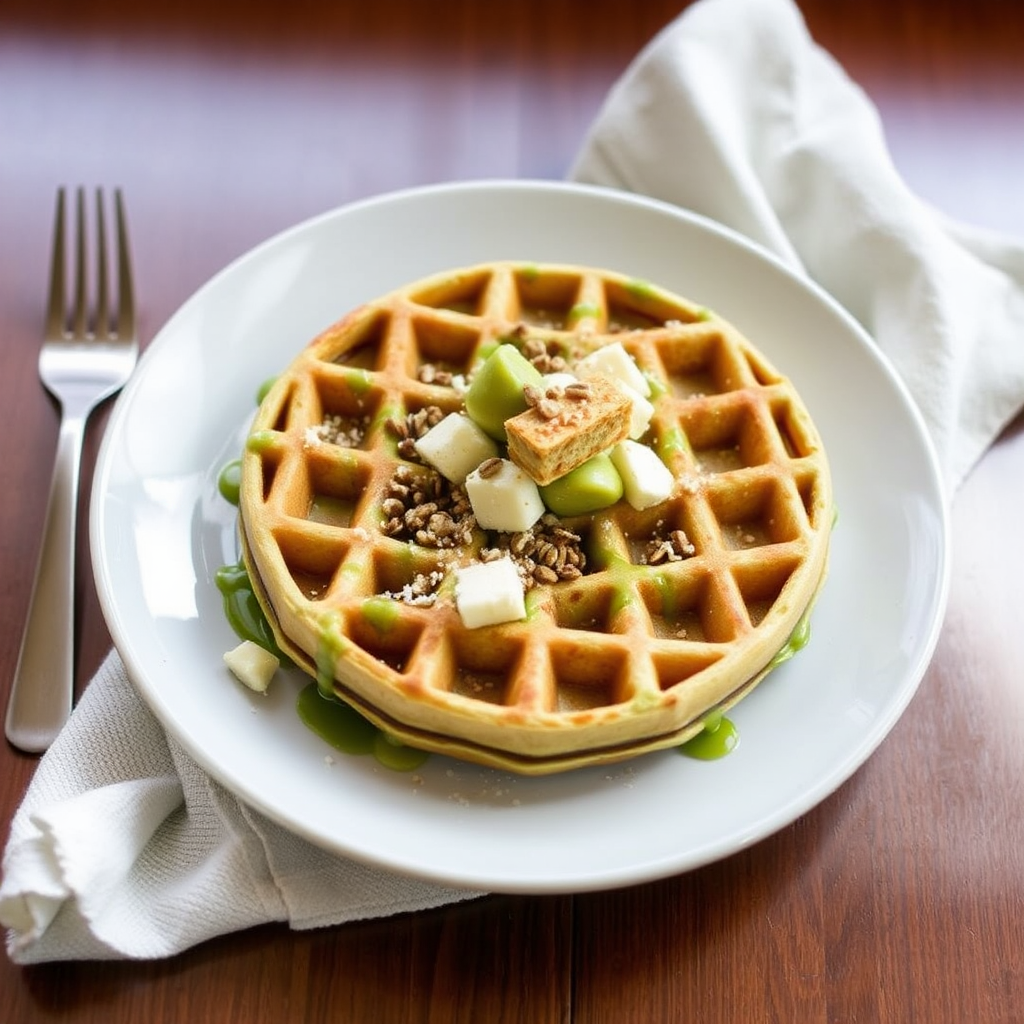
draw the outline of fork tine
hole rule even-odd
[[[117,188],[114,193],[115,205],[118,254],[118,312],[117,333],[121,340],[129,341],[135,338],[135,306],[131,256],[128,235],[127,221],[121,188]]]
[[[38,367],[42,384],[61,406],[61,424],[43,532],[43,541],[24,634],[8,703],[4,732],[13,745],[33,753],[46,749],[66,721],[72,707],[74,668],[74,579],[76,522],[82,441],[89,416],[99,404],[119,391],[131,377],[138,355],[138,340],[134,333],[135,309],[126,228],[120,195],[116,196],[122,320],[117,334],[112,331],[109,256],[113,249],[106,236],[105,191],[97,189],[95,199],[97,240],[87,254],[98,262],[93,274],[86,253],[86,189],[77,188],[74,216],[78,235],[73,245],[74,271],[67,256],[70,191],[60,187],[57,194],[50,287],[46,316],[46,336],[39,352]],[[69,310],[65,290],[69,271],[74,277],[74,296]],[[91,310],[87,293],[95,285],[99,293]]]
[[[54,221],[49,288],[47,300],[45,328],[46,338],[57,338],[64,333],[66,288],[65,281],[66,257],[65,252],[65,190],[62,186],[58,190]]]
[[[84,188],[79,187],[76,191],[76,224],[74,296],[72,314],[72,335],[79,340],[84,339],[87,331],[87,266],[86,241],[85,206]]]
[[[108,286],[108,263],[106,221],[104,210],[104,197],[102,189],[97,189],[95,198],[96,214],[96,258],[97,262],[96,279],[96,303],[94,323],[94,334],[97,339],[104,339],[113,333],[109,317]]]

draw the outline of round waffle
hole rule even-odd
[[[394,737],[417,747],[524,773],[541,774],[616,760],[683,742],[748,692],[789,649],[825,576],[833,509],[828,461],[811,417],[791,383],[733,326],[697,304],[617,273],[587,267],[499,262],[438,274],[361,306],[315,339],[278,378],[260,406],[244,453],[240,506],[242,548],[253,586],[281,647],[327,691],[345,700]],[[653,416],[643,439],[670,469],[676,483],[668,499],[639,512],[624,500],[590,515],[559,519],[547,514],[531,531],[509,535],[479,529],[464,492],[418,458],[413,442],[447,413],[464,409],[465,384],[498,343],[512,343],[543,372],[569,370],[590,351],[620,342],[652,385]],[[525,619],[467,629],[454,602],[456,570],[498,554],[512,558],[525,582]]]

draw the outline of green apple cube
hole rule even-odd
[[[540,372],[511,344],[503,344],[496,349],[475,373],[464,399],[467,413],[487,434],[500,441],[506,441],[505,421],[525,411],[527,406],[523,391],[525,385],[540,386],[542,379]]]
[[[623,482],[609,455],[601,452],[563,476],[540,488],[540,495],[546,507],[555,514],[564,517],[588,514],[615,504],[623,496]]]

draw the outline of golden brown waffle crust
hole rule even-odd
[[[282,647],[308,672],[400,740],[485,764],[536,774],[616,760],[681,742],[754,687],[805,615],[826,575],[834,500],[827,458],[811,416],[791,383],[733,325],[687,299],[613,271],[580,266],[497,262],[440,273],[397,290],[355,310],[314,339],[279,376],[257,412],[243,459],[240,517],[243,553],[258,598]],[[499,342],[572,361],[601,346],[620,342],[652,384],[653,418],[644,439],[671,469],[676,485],[667,501],[639,513],[625,502],[561,524],[581,538],[587,566],[579,579],[534,585],[528,592],[526,620],[466,629],[453,602],[455,569],[474,561],[497,539],[476,528],[467,543],[443,549],[385,532],[385,503],[399,464],[421,480],[429,467],[402,457],[394,425],[429,410],[461,411],[464,380]],[[692,544],[685,557],[660,557],[677,530]],[[429,597],[401,600],[430,580]]]

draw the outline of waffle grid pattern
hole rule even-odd
[[[727,707],[753,686],[803,617],[825,573],[833,503],[827,461],[813,423],[790,383],[731,325],[683,299],[605,270],[503,263],[458,271],[417,283],[355,311],[315,340],[278,380],[259,410],[244,460],[242,520],[245,555],[266,611],[283,644],[310,672],[332,677],[335,690],[392,732],[412,743],[519,770],[542,772],[622,756],[684,740],[711,711]],[[434,406],[452,412],[462,406],[460,385],[498,342],[539,338],[569,361],[603,344],[620,340],[653,385],[655,412],[646,438],[672,470],[678,484],[670,500],[641,513],[622,502],[605,511],[563,523],[581,536],[588,563],[581,579],[529,590],[527,620],[472,631],[462,626],[452,599],[455,567],[475,559],[495,538],[477,529],[469,546],[435,549],[382,534],[382,499],[399,463],[423,480],[429,467],[401,459],[389,423]],[[683,530],[694,553],[650,565],[650,553],[675,530]],[[433,594],[410,602],[388,597],[425,589]]]

